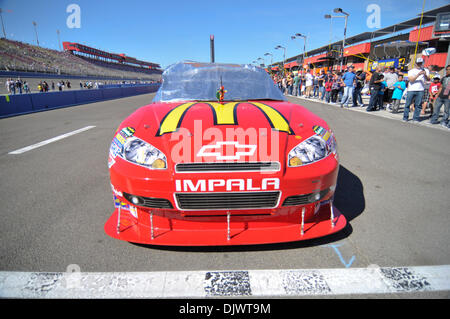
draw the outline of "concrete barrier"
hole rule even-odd
[[[30,93],[33,108],[31,109],[34,111],[38,111],[48,109],[58,108],[67,105],[72,105],[76,104],[75,91],[63,91],[61,92],[34,93]]]
[[[124,97],[136,95],[156,92],[160,84],[152,84],[150,85],[141,85],[121,87],[86,90],[75,90],[58,92],[36,93],[9,95],[0,96],[0,118],[8,117],[59,108],[95,102]]]
[[[33,109],[33,106],[31,98],[31,94],[23,94],[21,95],[0,96],[0,118],[10,116],[14,114],[21,114],[26,113]]]

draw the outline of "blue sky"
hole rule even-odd
[[[78,42],[115,53],[123,53],[142,60],[158,63],[163,67],[182,60],[192,60],[206,62],[210,60],[209,41],[210,34],[215,34],[215,54],[216,62],[231,63],[250,63],[259,57],[264,58],[266,63],[270,63],[270,56],[265,57],[264,53],[272,53],[274,62],[283,60],[283,51],[273,49],[278,45],[286,46],[286,58],[303,53],[303,39],[290,40],[294,33],[302,33],[308,35],[307,50],[328,44],[330,37],[330,20],[323,19],[325,14],[333,14],[333,9],[339,6],[349,13],[347,36],[374,30],[368,27],[366,21],[370,14],[366,10],[369,4],[377,4],[380,8],[380,19],[382,28],[414,17],[422,11],[423,0],[323,0],[319,1],[287,0],[280,1],[266,0],[230,0],[226,1],[204,0],[177,1],[173,0],[122,1],[108,0],[41,0],[37,1],[23,0],[0,0],[4,24],[8,38],[29,43],[36,44],[36,38],[32,22],[36,21],[39,40],[41,46],[54,49],[59,49],[56,30],[60,30],[61,41]],[[80,18],[81,24],[80,28],[68,28],[66,21],[70,14],[65,11],[70,4],[76,4],[81,8]],[[343,38],[344,19],[332,19],[332,41],[339,41]],[[425,11],[448,4],[448,0],[425,0]]]

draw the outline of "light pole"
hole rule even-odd
[[[340,71],[342,71],[344,56],[344,51],[346,35],[347,23],[349,14],[343,11],[342,8],[336,8],[332,11],[335,13],[341,13],[345,15],[343,16],[334,16],[328,15],[328,14],[324,16],[326,19],[337,18],[343,18],[345,19],[344,34],[344,35],[342,43],[341,60],[340,65]]]
[[[0,16],[2,27],[3,32],[4,36],[5,40],[6,38],[6,34],[3,21],[2,12],[3,12],[1,8],[0,9]]]
[[[277,49],[283,49],[283,71],[284,69],[285,62],[286,48],[280,45],[278,45],[274,48]]]
[[[37,24],[34,20],[32,23],[33,23],[35,31],[36,36],[37,46],[39,46],[39,42],[38,38],[37,27],[36,29]]]
[[[269,53],[266,53],[263,55],[268,56],[270,55],[271,57],[271,65],[270,63],[271,67],[273,63],[273,54]]]
[[[300,37],[304,39],[304,43],[302,59],[302,68],[303,70],[303,65],[305,60],[306,52],[306,48],[307,36],[300,33],[297,33],[293,36],[291,36],[292,41],[293,40],[297,38],[298,37]]]
[[[262,60],[262,64],[260,64],[260,66],[264,66],[265,68],[265,60],[263,58],[259,57],[257,59],[258,61]]]
[[[56,31],[58,38],[58,42],[60,51],[62,51],[61,46],[60,36],[60,32],[61,31],[57,30]]]

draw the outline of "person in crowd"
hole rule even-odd
[[[353,95],[353,91],[355,83],[355,79],[356,75],[354,72],[354,68],[353,66],[349,66],[344,74],[342,78],[344,91],[343,96],[341,102],[341,108],[345,106],[346,107],[348,108],[349,106],[350,99]]]
[[[306,86],[306,80],[304,70],[302,73],[301,79],[300,96],[305,97],[306,95],[305,96]]]
[[[43,87],[42,82],[39,82],[38,86],[37,87],[38,90],[41,94],[43,91]]]
[[[22,95],[22,88],[23,84],[21,79],[19,78],[18,78],[15,83],[15,85],[20,95],[21,93]]]
[[[428,92],[429,97],[428,99],[428,106],[430,110],[430,113],[433,114],[433,109],[435,101],[437,97],[437,94],[441,86],[440,80],[440,76],[435,76],[434,78],[433,76],[433,81],[430,85]],[[421,115],[425,115],[425,111],[427,107],[427,105],[424,105],[420,114]]]
[[[303,83],[302,80],[302,74],[300,70],[298,72],[298,83],[297,92],[297,96],[301,96],[302,84]]]
[[[338,96],[341,86],[341,82],[342,80],[339,74],[339,73],[333,75],[333,80],[331,94],[331,102],[332,104],[336,104],[338,101]]]
[[[366,77],[366,73],[364,72],[362,68],[358,68],[358,69],[355,74],[355,85],[352,98],[353,104],[354,107],[361,106],[363,106],[363,102],[361,92],[365,84]]]
[[[10,88],[10,79],[8,78],[5,82],[5,86],[7,90],[7,91],[9,95],[11,93]]]
[[[324,100],[325,94],[325,86],[324,88],[325,80],[325,74],[324,70],[321,70],[319,75],[318,78],[319,95],[319,99]]]
[[[16,94],[16,88],[15,81],[12,79],[10,79],[9,84],[9,92],[13,94]]]
[[[371,76],[369,84],[370,90],[370,97],[369,104],[366,110],[368,112],[374,111],[376,107],[378,100],[379,96],[379,92],[381,88],[381,82],[383,81],[382,72],[381,74],[382,69],[380,65],[377,65],[374,71]]]
[[[380,89],[378,92],[378,99],[376,105],[376,110],[380,110],[385,109],[385,107],[383,103],[384,102],[384,98],[385,92],[387,89],[387,83],[385,79],[383,74],[380,75],[382,76],[380,76],[382,80]]]
[[[282,88],[283,94],[286,94],[287,90],[287,79],[286,74],[283,74],[282,77]]]
[[[58,91],[62,91],[62,86],[61,82],[59,82],[57,83],[58,89]]]
[[[450,109],[450,65],[446,65],[446,74],[440,81],[441,85],[437,94],[437,97],[434,106],[433,114],[430,121],[431,124],[439,124],[438,118],[439,120],[440,110],[444,103],[444,112],[443,117],[440,123],[442,126],[450,129],[449,115]]]
[[[51,89],[54,90],[55,90],[55,84],[52,80],[51,85]]]
[[[334,78],[330,75],[332,74],[330,72],[326,79],[325,86],[324,84],[325,90],[325,101],[328,103],[330,103],[331,99],[331,95],[333,83]]]
[[[289,87],[289,95],[292,95],[293,94],[294,84],[293,85],[294,79],[294,75],[291,73],[289,73],[288,83]]]
[[[386,108],[390,110],[391,108],[392,99],[392,95],[394,90],[394,85],[398,80],[398,76],[396,72],[395,74],[395,68],[396,67],[392,66],[386,70],[384,74],[384,78],[387,84],[387,87],[384,93],[384,98],[383,102],[384,102]]]
[[[312,97],[315,98],[319,97],[319,86],[318,75],[313,75],[313,92]]]
[[[296,96],[298,95],[299,78],[299,73],[295,74],[293,81],[293,95]]]
[[[392,113],[397,113],[399,109],[400,104],[404,91],[406,88],[406,84],[403,80],[403,75],[398,75],[398,80],[393,86],[394,90],[392,96],[392,104],[391,109]]]
[[[307,99],[312,97],[311,93],[313,88],[313,77],[309,70],[305,75],[305,91]]]
[[[413,101],[415,106],[413,117],[413,122],[420,122],[420,115],[422,99],[424,94],[425,86],[425,82],[429,80],[429,70],[423,67],[423,62],[424,62],[422,58],[417,58],[414,68],[408,72],[408,90],[405,103],[403,117],[403,121],[409,121],[409,117],[410,107]]]
[[[29,86],[27,82],[28,81],[24,81],[23,85],[24,89],[24,92],[27,93],[31,93],[30,90]]]

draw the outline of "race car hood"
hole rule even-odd
[[[239,162],[279,162],[282,169],[286,164],[286,154],[294,147],[302,141],[315,134],[313,127],[318,125],[328,129],[327,124],[317,116],[301,106],[283,101],[254,100],[256,101],[222,102],[193,102],[153,103],[139,109],[125,120],[119,128],[130,127],[135,129],[135,136],[156,147],[166,155],[169,169],[179,163],[234,161]]]

